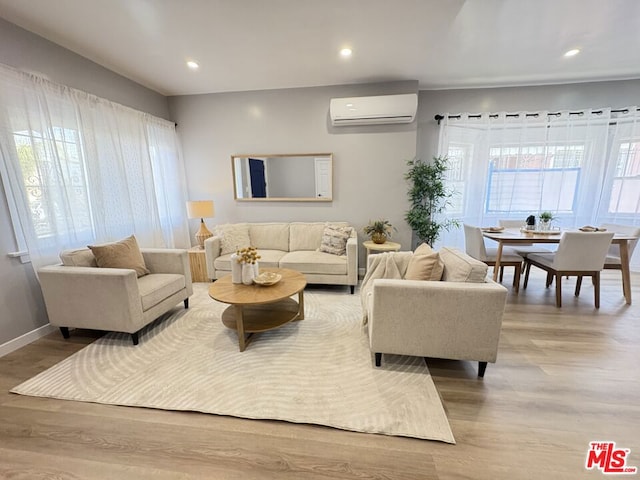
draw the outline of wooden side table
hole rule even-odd
[[[368,264],[368,255],[372,252],[395,252],[400,250],[401,246],[399,243],[388,241],[382,244],[377,244],[370,240],[363,242],[363,245],[366,250],[365,261],[365,268]]]
[[[188,251],[190,266],[192,282],[209,282],[209,279],[207,278],[206,261],[205,250],[199,247],[200,246],[196,246],[189,249]]]

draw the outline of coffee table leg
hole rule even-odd
[[[240,352],[244,351],[246,347],[244,327],[243,318],[243,305],[234,305],[235,314],[239,347]]]
[[[304,320],[304,296],[303,294],[304,290],[301,290],[298,294],[299,299],[298,301],[299,307],[297,320]]]

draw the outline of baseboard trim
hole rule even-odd
[[[43,326],[24,334],[1,345],[0,346],[0,358],[18,349],[31,343],[36,340],[45,336],[55,331],[57,328],[49,324]]]

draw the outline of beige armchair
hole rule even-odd
[[[181,300],[188,309],[188,301],[193,292],[187,251],[178,249],[146,249],[141,250],[147,268],[151,273],[138,278],[134,269],[98,268],[93,255],[89,249],[66,251],[61,254],[62,264],[47,266],[40,269],[38,274],[50,324],[59,327],[64,337],[69,338],[69,327],[123,332],[131,334],[133,344],[138,345],[140,329],[171,309]]]
[[[479,361],[478,377],[483,377],[488,362],[496,362],[503,314],[507,293],[507,289],[486,277],[487,266],[482,263],[455,249],[442,248],[439,253],[444,265],[443,281],[426,281],[383,278],[373,280],[371,289],[364,287],[366,297],[363,302],[367,314],[370,348],[375,354],[376,366],[381,366],[382,353],[462,360]],[[399,252],[369,256],[369,269],[376,268],[376,263],[385,261],[384,255],[411,256],[411,252]],[[407,262],[398,261],[400,276],[404,278]]]

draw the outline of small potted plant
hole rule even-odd
[[[364,227],[363,231],[367,235],[369,235],[372,241],[377,244],[382,244],[391,238],[393,231],[398,231],[391,224],[388,220],[379,219],[381,220],[370,221],[368,225]]]
[[[540,223],[540,230],[549,230],[550,228],[551,222],[554,218],[553,214],[549,211],[544,211],[539,215]]]

